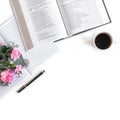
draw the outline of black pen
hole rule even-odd
[[[31,80],[29,81],[24,85],[17,90],[18,94],[19,93],[23,90],[33,82],[45,72],[44,70],[42,71],[36,76]]]

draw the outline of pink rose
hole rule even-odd
[[[22,70],[22,65],[17,65],[15,70],[15,74],[16,72],[17,74],[21,72]]]
[[[0,46],[4,46],[3,45],[0,41]]]
[[[20,54],[21,55],[18,49],[17,48],[13,48],[11,55],[11,59],[13,59],[15,61],[20,58]]]
[[[3,71],[0,76],[0,79],[5,83],[9,83],[13,80],[14,76],[14,73],[8,70],[4,71]]]

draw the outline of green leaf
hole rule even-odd
[[[2,67],[1,69],[0,67],[0,72],[7,70],[7,68],[6,67]]]
[[[0,57],[1,59],[6,57],[7,56],[3,53],[0,53]]]
[[[5,46],[0,46],[0,53],[4,53],[6,51],[7,47]]]
[[[11,69],[15,69],[16,68],[16,64],[10,64],[9,66]]]
[[[10,57],[11,51],[12,53],[12,48],[8,47],[5,52],[6,56],[9,57]]]
[[[16,65],[24,65],[24,60],[22,54],[19,59],[14,62]]]

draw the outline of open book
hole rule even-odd
[[[43,42],[44,41],[53,41],[62,39],[68,37],[72,36],[81,32],[83,32],[97,27],[111,22],[110,18],[107,11],[105,4],[103,0],[10,0],[11,5],[18,24],[21,35],[26,49],[29,49],[38,44]]]

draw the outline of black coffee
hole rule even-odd
[[[96,48],[97,46],[98,48],[103,50],[109,48],[111,46],[112,42],[111,38],[108,34],[104,33],[100,33],[100,34],[96,36],[95,41]]]

